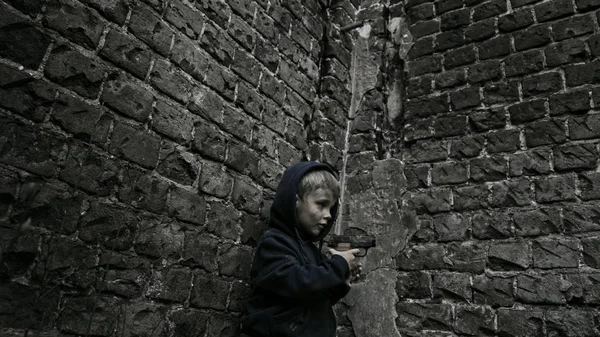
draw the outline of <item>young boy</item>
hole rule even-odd
[[[261,237],[256,250],[251,271],[251,293],[247,305],[247,312],[242,319],[242,336],[259,337],[334,337],[337,323],[331,306],[350,291],[350,280],[360,272],[360,267],[355,258],[356,249],[340,252],[331,249],[332,258],[326,258],[315,244],[327,235],[334,223],[338,208],[339,184],[330,165],[315,162],[301,162],[286,170],[278,186],[270,215],[270,229]]]

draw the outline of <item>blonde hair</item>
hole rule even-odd
[[[297,195],[302,199],[309,193],[313,192],[320,188],[329,189],[333,194],[335,201],[339,197],[340,193],[340,186],[339,182],[336,178],[331,172],[324,170],[316,170],[310,172],[303,176],[298,184],[298,188]]]

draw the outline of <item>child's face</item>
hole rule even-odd
[[[297,216],[299,223],[299,227],[306,233],[316,238],[327,225],[327,223],[331,218],[331,209],[335,203],[333,192],[328,189],[320,188],[312,192],[306,194],[303,199],[297,197],[296,210],[297,208]]]

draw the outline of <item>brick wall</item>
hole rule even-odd
[[[526,336],[598,336],[600,273],[598,244],[600,183],[598,160],[600,140],[598,74],[599,2],[583,0],[437,1],[409,0],[404,4],[415,43],[407,60],[405,147],[404,159],[408,190],[405,200],[413,205],[417,213],[417,231],[397,260],[400,272],[398,282],[397,328],[411,336],[455,335]]]
[[[284,168],[304,158],[329,161],[341,169],[347,102],[336,103],[321,87],[328,12],[319,1],[182,0],[104,1],[78,0],[0,0],[0,244],[2,254],[0,272],[0,336],[237,336],[238,320],[248,289],[248,276],[254,245],[266,226],[270,202]],[[326,53],[332,63],[337,53],[334,48]]]

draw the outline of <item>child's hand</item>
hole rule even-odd
[[[356,269],[358,269],[360,266],[357,260],[355,255],[359,253],[361,251],[358,249],[352,249],[345,251],[338,251],[330,247],[329,252],[333,255],[339,255],[343,257],[346,261],[348,263],[351,274],[352,275]]]

